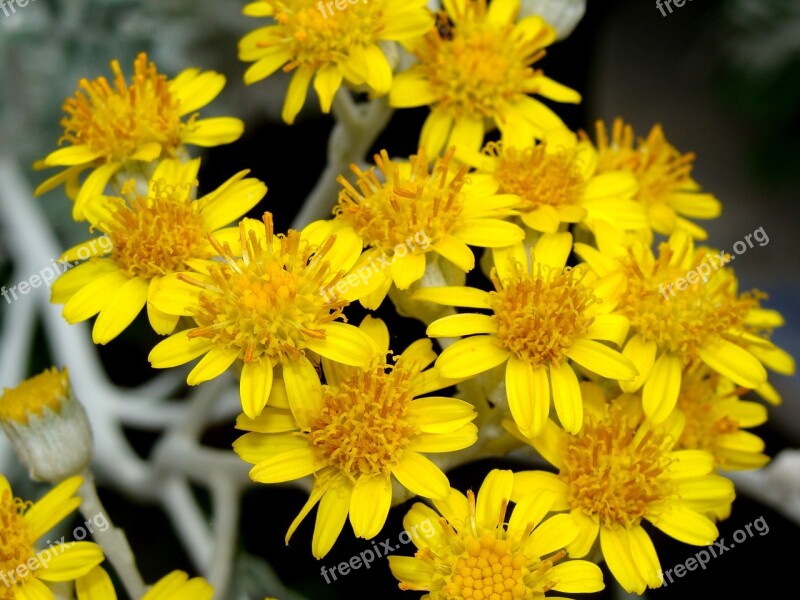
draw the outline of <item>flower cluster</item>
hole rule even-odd
[[[242,413],[235,427],[245,432],[232,446],[256,482],[273,485],[311,477],[310,495],[286,534],[286,543],[312,509],[317,508],[311,551],[318,559],[329,553],[348,520],[356,537],[372,539],[382,530],[392,506],[418,495],[434,505],[415,503],[406,516],[407,530],[429,518],[437,527],[432,538],[414,537],[416,556],[390,558],[391,570],[405,590],[425,591],[428,598],[538,599],[547,592],[588,593],[603,589],[602,574],[588,558],[601,556],[623,589],[638,594],[661,585],[658,555],[643,521],[686,544],[705,545],[718,536],[715,521],[729,515],[734,486],[716,469],[753,469],[767,464],[763,442],[746,429],[767,420],[763,405],[739,399],[751,390],[773,403],[779,400],[765,369],[792,375],[795,361],[769,339],[783,320],[760,292],[742,292],[731,266],[723,266],[667,301],[658,289],[707,260],[716,251],[695,244],[707,235],[693,220],[719,217],[722,204],[691,177],[693,156],[674,149],[659,126],[639,141],[621,119],[591,135],[571,131],[544,101],[578,103],[581,95],[535,69],[557,34],[539,15],[520,18],[519,0],[443,0],[443,11],[432,13],[424,0],[369,0],[327,17],[313,0],[258,0],[244,7],[245,15],[270,19],[239,43],[247,84],[290,71],[282,118],[291,125],[303,106],[312,80],[323,113],[357,93],[395,108],[430,106],[414,155],[399,158],[380,150],[371,166],[352,165],[353,177],[341,172],[330,218],[278,233],[268,211],[259,220],[243,217],[264,199],[267,187],[244,170],[202,197],[197,197],[200,158],[191,159],[186,146],[232,143],[242,132],[242,123],[232,118],[199,119],[195,112],[222,91],[222,75],[190,69],[169,80],[142,54],[129,86],[114,61],[115,80],[81,81],[76,96],[65,103],[63,147],[38,165],[66,167],[39,187],[41,193],[65,182],[76,216],[111,239],[111,246],[83,243],[65,252],[64,259],[92,256],[57,280],[51,295],[70,324],[94,318],[93,341],[102,345],[121,335],[144,309],[155,333],[166,336],[148,355],[153,368],[168,369],[194,361],[186,383],[197,386],[230,371],[238,375]],[[530,445],[552,465],[553,470],[491,471],[477,494],[452,489],[446,472],[451,466]],[[345,314],[355,301],[371,311],[393,302],[399,314],[424,321],[428,338],[415,341],[395,357],[388,324],[369,315],[355,327]],[[23,528],[23,510],[4,492],[15,560],[29,555],[42,525]],[[174,573],[150,592],[151,597],[206,597],[208,584]],[[78,574],[78,597],[95,589],[114,591],[96,559]],[[496,127],[497,141],[484,141]]]

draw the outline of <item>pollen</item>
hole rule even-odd
[[[588,414],[579,436],[570,436],[567,440],[567,450],[560,476],[568,485],[567,499],[572,509],[581,509],[585,514],[598,517],[604,526],[617,524],[627,528],[638,524],[652,505],[668,499],[674,493],[666,471],[670,460],[663,450],[665,436],[650,430],[638,439],[634,439],[639,423],[637,418],[625,415],[619,403],[606,408],[606,413],[601,419]]]
[[[659,255],[656,259],[647,251],[641,257],[631,250],[623,263],[628,282],[628,289],[619,306],[619,311],[630,320],[632,329],[659,347],[682,355],[685,363],[698,357],[697,350],[711,340],[725,335],[730,329],[743,329],[745,317],[748,311],[759,306],[759,301],[766,296],[758,292],[737,295],[737,282],[731,270],[722,268],[722,257],[698,248],[688,269],[666,242],[659,245]],[[675,285],[680,278],[686,282],[687,271],[697,271],[701,264],[710,274],[704,282],[702,278],[680,290]],[[731,260],[727,254],[725,260]]]
[[[27,561],[35,555],[34,546],[34,541],[28,526],[23,517],[24,513],[33,504],[14,497],[10,489],[5,489],[0,496],[0,573],[4,574],[6,579],[11,579],[12,575],[17,581],[23,581],[32,574],[28,570],[22,578],[16,570],[18,566],[25,565]],[[0,586],[0,600],[15,600],[15,589],[8,584]]]
[[[277,25],[275,32],[258,45],[263,48],[270,48],[279,46],[287,48],[294,59],[283,68],[286,72],[300,66],[316,69],[327,64],[339,62],[356,47],[364,47],[373,44],[379,37],[383,27],[381,3],[375,2],[364,2],[350,3],[345,10],[338,11],[333,15],[321,12],[319,0],[297,0],[290,2],[279,0],[264,0],[273,8]]]
[[[450,581],[446,584],[444,597],[455,600],[468,599],[473,600],[479,598],[486,600],[523,600],[529,597],[529,590],[522,578],[527,574],[528,560],[521,552],[513,552],[508,541],[496,538],[494,534],[488,533],[479,538],[471,537],[466,540],[464,553],[455,560]]]
[[[112,258],[126,276],[147,279],[186,269],[187,260],[210,256],[211,248],[206,238],[206,230],[196,202],[191,199],[191,186],[175,186],[162,180],[154,183],[151,195],[145,198],[137,195],[133,189],[133,181],[129,182],[123,189],[131,195],[129,203],[119,205],[113,215],[113,221],[103,226],[112,244]]]
[[[81,79],[75,96],[66,100],[62,109],[68,115],[61,120],[66,134],[61,138],[76,145],[87,145],[91,150],[102,152],[108,161],[121,161],[134,155],[143,144],[154,143],[161,145],[162,155],[174,156],[181,143],[181,133],[194,122],[194,116],[185,124],[180,119],[177,100],[170,92],[167,77],[157,71],[155,64],[148,61],[146,53],[140,53],[134,64],[134,74],[130,86],[126,83],[118,61],[111,62],[114,75],[113,86],[103,77],[93,80]]]
[[[389,473],[391,468],[399,462],[412,437],[418,432],[406,416],[412,404],[413,392],[410,382],[413,373],[406,368],[396,366],[387,371],[384,364],[367,369],[360,370],[335,387],[323,386],[323,398],[324,406],[314,418],[309,431],[305,434],[315,449],[323,456],[325,461],[355,482],[359,477]]]
[[[492,142],[486,147],[486,154],[497,157],[495,177],[500,184],[500,192],[519,196],[525,204],[524,209],[532,210],[544,205],[549,205],[554,207],[577,206],[583,197],[585,189],[585,181],[580,172],[577,160],[577,152],[573,149],[565,149],[558,152],[548,152],[546,143],[542,143],[523,149],[508,147]]]
[[[426,233],[433,245],[444,238],[460,223],[464,203],[462,190],[465,184],[468,168],[464,167],[456,171],[451,166],[453,151],[446,153],[444,157],[437,159],[429,171],[428,160],[421,148],[418,154],[410,158],[410,163],[392,161],[385,150],[375,157],[375,162],[385,181],[381,181],[373,170],[363,171],[355,165],[351,168],[358,177],[355,188],[341,176],[339,181],[343,187],[335,211],[336,217],[354,228],[368,246],[374,246],[389,251],[422,231]],[[419,248],[414,248],[413,252],[425,252]]]
[[[0,401],[0,420],[18,422],[26,425],[30,415],[42,415],[46,408],[56,412],[60,411],[62,403],[71,394],[67,369],[60,372],[54,367],[38,375],[28,379],[14,389],[5,389]]]
[[[490,304],[495,316],[498,328],[497,337],[504,346],[515,353],[518,358],[536,367],[547,365],[560,366],[567,358],[566,352],[576,340],[584,336],[594,319],[586,314],[587,308],[600,301],[584,283],[582,271],[575,269],[569,269],[562,273],[547,273],[544,265],[536,264],[537,273],[531,274],[523,271],[520,265],[516,265],[516,275],[501,282],[495,273],[491,276],[496,290],[490,293]]]
[[[225,261],[210,268],[210,282],[200,281],[188,275],[181,276],[184,280],[203,289],[193,315],[198,327],[189,333],[189,337],[203,337],[211,340],[220,348],[237,351],[246,363],[265,357],[274,361],[300,358],[309,339],[324,339],[326,334],[321,326],[341,316],[343,301],[326,302],[318,291],[330,283],[330,264],[325,258],[335,241],[332,236],[318,249],[301,240],[300,231],[291,230],[285,235],[274,237],[272,215],[266,212],[262,220],[267,235],[260,240],[254,231],[246,231],[244,222],[239,223],[243,257],[238,261],[227,245],[223,248],[211,237],[212,243]]]
[[[510,23],[500,26],[487,22],[485,0],[465,4],[465,14],[459,15],[457,24],[450,24],[446,15],[440,14],[440,26],[429,34],[415,51],[439,107],[449,112],[453,117],[494,118],[506,104],[526,93],[526,83],[539,73],[530,67],[544,55],[539,42],[512,35],[514,24]]]
[[[624,170],[635,174],[639,183],[639,200],[647,206],[666,203],[668,195],[675,191],[691,187],[691,173],[695,157],[694,153],[682,154],[666,140],[662,127],[658,125],[654,126],[646,139],[635,140],[633,128],[617,118],[614,122],[610,139],[604,123],[599,122],[597,126],[597,142],[599,154],[598,173],[614,172]]]

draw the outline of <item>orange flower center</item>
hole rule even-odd
[[[398,463],[416,430],[407,417],[413,397],[411,381],[415,371],[396,366],[387,371],[386,365],[379,365],[369,369],[360,370],[337,386],[323,385],[324,407],[313,417],[310,430],[305,434],[327,463],[340,471],[353,481],[362,476],[388,474],[391,468]]]
[[[584,336],[594,318],[585,314],[588,307],[599,301],[589,288],[582,283],[583,275],[575,268],[562,273],[545,273],[542,264],[536,264],[537,274],[531,274],[523,271],[520,265],[516,265],[516,275],[501,282],[495,273],[492,277],[496,290],[490,293],[490,302],[498,327],[497,337],[502,344],[523,360],[537,367],[548,364],[559,367],[567,358],[566,352],[576,340]]]
[[[213,254],[213,250],[206,237],[208,233],[198,210],[198,204],[191,199],[191,189],[177,187],[162,180],[155,183],[151,196],[144,198],[135,194],[133,180],[124,186],[123,193],[130,193],[130,205],[122,204],[115,210],[112,222],[103,226],[112,242],[112,258],[126,276],[147,279],[186,269],[186,261],[195,258],[210,258]]]
[[[342,177],[338,180],[343,186],[335,212],[338,219],[352,226],[368,246],[376,246],[388,252],[400,245],[406,244],[413,253],[423,252],[431,245],[445,237],[460,223],[463,204],[462,189],[465,184],[466,168],[456,171],[451,168],[452,151],[435,161],[432,170],[428,170],[428,160],[422,150],[406,164],[390,160],[384,149],[374,160],[385,181],[381,181],[372,170],[364,172],[354,166],[353,170],[358,175],[357,190]],[[424,233],[428,243],[420,246],[419,235]]]
[[[246,363],[267,356],[272,362],[300,358],[310,338],[325,339],[325,332],[321,326],[339,317],[346,302],[342,300],[326,302],[319,290],[336,284],[343,274],[330,274],[330,262],[324,259],[335,241],[332,236],[319,248],[302,241],[300,232],[291,229],[286,236],[273,236],[272,214],[266,213],[263,219],[267,237],[259,240],[254,231],[248,233],[240,222],[240,235],[244,256],[240,260],[233,256],[229,248],[212,243],[226,262],[211,268],[211,283],[200,282],[189,275],[179,275],[183,280],[203,288],[193,315],[198,327],[190,331],[189,338],[206,337],[224,349],[235,350]]]
[[[494,118],[508,105],[527,93],[537,72],[531,66],[543,56],[542,41],[537,38],[524,39],[518,35],[512,35],[514,24],[497,25],[486,21],[486,0],[465,3],[465,14],[453,15],[454,24],[443,12],[439,16],[439,27],[432,30],[414,50],[420,62],[420,68],[433,92],[438,107],[447,111],[457,119],[464,117],[479,118]]]
[[[567,499],[572,508],[582,510],[585,514],[599,518],[604,525],[618,524],[627,527],[637,525],[655,503],[661,502],[672,494],[672,485],[665,472],[670,460],[664,449],[664,435],[651,430],[637,438],[638,419],[624,415],[619,405],[612,405],[604,418],[598,419],[588,415],[578,436],[569,436],[564,464],[560,476],[568,485]]]
[[[32,574],[28,571],[23,578],[16,571],[17,567],[25,564],[31,557],[35,556],[34,543],[28,526],[23,517],[24,513],[33,504],[14,497],[9,489],[5,489],[0,496],[0,574],[4,574],[10,585],[13,577],[17,582],[23,581]],[[15,600],[14,586],[5,584],[0,586],[0,600]]]
[[[162,152],[161,157],[174,156],[181,145],[181,133],[194,122],[194,116],[185,124],[180,119],[177,99],[171,94],[166,76],[158,72],[154,63],[148,61],[146,53],[141,53],[134,62],[134,75],[130,86],[126,83],[118,61],[113,61],[114,88],[102,77],[92,81],[81,79],[75,97],[66,99],[63,109],[67,116],[61,121],[65,131],[62,139],[77,145],[87,145],[91,150],[103,152],[106,161],[121,161],[130,158],[146,144],[160,144]]]
[[[511,147],[502,148],[496,144],[490,144],[487,149],[490,155],[497,156],[496,178],[500,184],[500,192],[519,196],[525,203],[523,210],[527,211],[535,209],[542,205],[549,205],[555,207],[578,205],[584,194],[586,185],[576,162],[577,151],[572,149],[548,153],[546,144],[541,143],[521,150]]]

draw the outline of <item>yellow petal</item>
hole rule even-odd
[[[255,465],[250,472],[250,478],[254,481],[262,483],[279,483],[296,480],[311,474],[318,470],[321,466],[316,460],[312,448],[306,443],[303,447],[271,457]]]
[[[493,248],[506,246],[523,241],[525,236],[524,232],[518,225],[497,219],[487,218],[475,218],[466,220],[452,231],[452,235],[468,245]]]
[[[389,95],[389,102],[390,106],[398,108],[409,108],[431,104],[436,100],[434,92],[422,71],[412,69],[395,75]]]
[[[370,539],[376,536],[384,526],[390,509],[392,497],[392,487],[390,478],[383,475],[377,475],[369,477],[363,476],[359,478],[353,490],[350,505],[349,515],[351,524],[356,537]]]
[[[388,557],[389,565],[392,575],[398,580],[403,583],[410,584],[415,589],[425,590],[429,588],[435,574],[435,567],[415,557],[393,555]]]
[[[604,589],[603,577],[602,572],[598,566],[590,562],[582,560],[571,560],[553,566],[548,572],[548,577],[555,581],[554,590],[569,593],[594,593]]]
[[[555,500],[556,496],[551,490],[541,490],[539,492],[524,496],[517,501],[508,523],[508,531],[510,535],[520,535],[528,527],[535,528],[547,514],[551,509]]]
[[[106,344],[115,338],[130,325],[146,304],[149,290],[149,282],[136,278],[129,280],[110,295],[105,306],[101,309],[93,328],[92,336],[95,344]]]
[[[84,208],[97,196],[101,196],[113,175],[122,168],[120,163],[107,163],[93,170],[81,186],[73,206],[73,220],[84,220]]]
[[[418,433],[412,440],[408,448],[417,452],[428,453],[433,453],[452,452],[464,449],[472,445],[477,441],[478,431],[476,426],[471,423],[469,423],[454,431],[445,433]]]
[[[512,471],[508,470],[493,469],[486,477],[479,490],[476,501],[476,522],[480,528],[491,529],[500,523],[500,519],[504,512],[504,507],[511,499],[514,482],[514,476]]]
[[[540,433],[548,418],[550,407],[550,386],[546,367],[534,367],[512,355],[509,359],[506,369],[505,378],[509,409],[513,418],[523,435],[530,437],[535,437]]]
[[[482,118],[474,118],[464,115],[456,120],[449,141],[449,146],[452,147],[476,151],[482,147],[484,135],[484,124]]]
[[[544,556],[564,548],[576,538],[579,533],[578,527],[569,514],[557,514],[546,519],[533,531],[525,544],[526,551],[539,556]]]
[[[293,124],[296,117],[305,102],[306,97],[309,84],[313,73],[313,69],[304,66],[298,68],[292,78],[288,87],[284,104],[282,111],[282,117],[286,123]]]
[[[451,128],[453,123],[453,119],[450,114],[440,109],[434,109],[427,118],[423,125],[420,141],[420,145],[424,148],[425,154],[429,157],[435,157],[439,155],[444,147],[449,137]]]
[[[43,580],[53,582],[72,581],[85,575],[104,560],[104,555],[100,546],[91,542],[69,542],[71,543],[54,545],[51,550],[52,557],[49,561],[46,569],[41,569],[36,573],[36,577]]]
[[[91,150],[87,145],[75,145],[59,149],[49,154],[44,161],[46,166],[75,166],[90,162],[103,155],[102,151]]]
[[[263,357],[259,359],[244,363],[240,381],[240,396],[243,410],[246,415],[252,419],[256,418],[267,404],[272,386],[274,369],[270,359]]]
[[[642,391],[642,401],[645,414],[655,425],[664,421],[675,408],[680,391],[682,376],[682,366],[679,358],[668,352],[664,352],[656,361]]]
[[[268,53],[260,58],[246,70],[244,77],[245,84],[249,85],[266,78],[274,73],[287,62],[291,59],[291,53],[282,47],[278,47],[272,52]]]
[[[239,119],[231,117],[216,117],[195,121],[192,128],[185,131],[182,136],[183,143],[204,147],[210,147],[227,144],[235,141],[240,138],[244,130],[244,123]]]
[[[488,370],[506,361],[512,353],[499,346],[495,337],[487,335],[478,335],[459,340],[444,350],[437,360],[436,365],[443,377],[454,378],[464,378],[473,376]]]
[[[306,343],[308,348],[326,358],[351,366],[365,366],[373,357],[377,349],[369,336],[353,325],[339,322],[331,322],[322,326],[325,332],[325,339],[307,338]]]
[[[181,365],[191,361],[213,348],[215,344],[207,338],[200,337],[188,338],[189,329],[173,335],[156,345],[150,353],[148,359],[154,368],[169,368]]]
[[[212,71],[199,73],[191,69],[183,72],[170,82],[169,87],[171,96],[178,101],[179,109],[179,117],[194,112],[210,103],[224,88],[226,80],[225,76]]]
[[[432,462],[417,452],[406,450],[398,464],[392,468],[392,473],[403,486],[415,494],[428,498],[443,499],[449,495],[450,487],[446,475]]]
[[[476,334],[492,334],[497,332],[497,323],[494,317],[486,315],[470,313],[461,313],[463,314],[450,315],[434,321],[427,329],[426,334],[431,337],[454,337],[471,335]]]
[[[635,334],[628,342],[625,346],[622,353],[624,357],[631,361],[638,371],[638,375],[632,380],[628,381],[623,380],[619,382],[620,387],[624,393],[636,393],[650,375],[655,361],[657,350],[657,344],[651,341],[645,340],[641,334]]]
[[[535,496],[544,490],[552,492],[555,497],[551,510],[558,511],[567,509],[567,497],[568,489],[566,483],[555,474],[542,471],[524,471],[515,473],[514,478],[514,485],[512,495],[512,501],[519,503],[523,498]]]
[[[620,529],[621,532],[626,532],[627,534],[631,557],[640,578],[644,580],[649,587],[654,588],[660,587],[662,582],[660,575],[661,571],[661,566],[655,548],[651,539],[647,532],[640,526],[634,526],[630,530]]]
[[[98,566],[94,568],[85,575],[77,579],[75,583],[76,593],[78,600],[116,600],[117,598],[111,579],[104,569]]]
[[[76,323],[87,319],[96,314],[108,305],[109,299],[118,289],[130,281],[116,269],[90,282],[77,291],[66,303],[62,312],[63,317],[70,323]]]
[[[630,324],[628,319],[624,315],[614,314],[604,314],[595,316],[585,336],[591,340],[599,340],[610,341],[621,347],[628,335]]]
[[[549,267],[549,271],[555,273],[560,273],[563,271],[572,248],[572,243],[573,239],[571,234],[566,232],[560,233],[546,233],[541,236],[534,249],[534,255],[535,263]]]
[[[717,528],[709,518],[681,505],[671,505],[659,514],[646,517],[656,527],[668,535],[684,543],[701,546],[710,544],[719,537]]]
[[[190,385],[197,385],[215,378],[225,372],[233,363],[238,357],[239,351],[216,347],[212,347],[191,371],[187,377],[187,383]]]
[[[329,488],[322,498],[318,509],[312,543],[312,553],[315,558],[322,559],[330,550],[341,532],[348,514],[353,490],[352,486],[347,482],[340,480]]]
[[[425,272],[426,262],[425,254],[421,253],[412,253],[402,257],[394,256],[392,261],[391,268],[392,277],[398,289],[403,290],[407,289],[415,282],[422,278]]]
[[[445,287],[427,288],[423,288],[415,291],[412,295],[412,300],[432,302],[439,304],[470,308],[490,308],[489,297],[489,293],[481,289],[459,286],[443,286]]]
[[[641,595],[647,587],[646,582],[640,575],[631,555],[627,532],[623,527],[609,527],[603,526],[600,530],[600,540],[602,552],[610,571],[625,591]]]
[[[575,434],[580,430],[583,422],[583,406],[580,388],[577,378],[571,366],[565,362],[560,367],[549,366],[554,406],[562,426],[567,432]]]
[[[283,364],[283,376],[289,405],[297,421],[303,428],[308,428],[310,415],[321,409],[323,405],[321,384],[315,368],[307,358],[303,356],[296,360],[290,361]]]
[[[434,250],[439,254],[465,272],[471,271],[475,265],[475,257],[471,249],[462,241],[452,236],[445,236],[443,239],[433,246]]]
[[[333,64],[329,64],[319,69],[314,80],[314,88],[319,97],[320,103],[320,107],[323,113],[330,112],[333,99],[339,88],[342,82],[343,77],[337,65]]]
[[[286,432],[278,434],[267,434],[252,432],[240,436],[232,445],[234,452],[244,461],[255,465],[277,457],[294,453],[303,453],[310,447],[307,440],[293,432]]]
[[[578,339],[565,351],[568,357],[587,369],[609,379],[631,380],[636,376],[637,372],[633,363],[619,352],[599,342],[588,339]]]
[[[25,512],[24,519],[33,538],[38,539],[51,530],[59,523],[80,506],[80,498],[74,496],[84,481],[80,476],[74,476],[63,481],[46,494]],[[4,486],[9,489],[7,480]]]
[[[436,434],[453,432],[461,428],[475,418],[476,414],[473,405],[462,400],[439,397],[429,397],[413,400],[407,417],[418,426],[421,432]]]
[[[570,557],[579,558],[587,555],[593,547],[598,535],[600,526],[599,519],[596,517],[587,516],[581,509],[574,509],[569,513],[580,531],[576,537],[566,548]]]

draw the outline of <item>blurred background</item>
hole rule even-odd
[[[540,65],[551,77],[584,93],[583,105],[555,107],[571,127],[593,131],[594,121],[622,116],[644,137],[655,122],[663,124],[668,140],[683,152],[697,152],[694,177],[724,203],[723,217],[706,223],[709,245],[730,251],[735,242],[762,226],[770,243],[750,249],[734,264],[742,290],[754,288],[770,293],[766,306],[780,310],[788,323],[772,339],[796,357],[800,355],[800,279],[795,261],[800,255],[796,202],[800,194],[800,4],[795,0],[691,0],[664,17],[652,0],[589,0],[586,15],[569,38],[553,46]],[[277,230],[285,230],[324,165],[332,119],[318,114],[316,101],[310,99],[299,122],[290,128],[278,120],[286,81],[279,76],[246,89],[242,83],[244,65],[236,59],[237,39],[260,24],[241,15],[240,1],[193,2],[189,0],[37,0],[8,17],[0,12],[0,156],[18,162],[33,187],[45,177],[29,167],[56,146],[63,99],[74,92],[78,78],[109,74],[108,61],[118,58],[127,74],[136,53],[146,49],[162,71],[172,75],[191,66],[224,72],[230,84],[203,115],[232,115],[245,119],[246,133],[239,142],[205,153],[200,192],[211,190],[240,169],[249,168],[270,187],[266,198],[252,216],[266,210],[274,212]],[[236,565],[237,597],[254,597],[278,579],[305,598],[343,599],[352,597],[415,598],[418,593],[401,593],[383,560],[328,585],[319,572],[372,546],[345,531],[326,559],[316,561],[309,552],[314,515],[303,524],[288,548],[282,541],[287,528],[307,497],[299,490],[254,486],[243,496],[240,551]],[[652,599],[783,592],[796,582],[788,562],[795,556],[783,552],[800,534],[799,527],[760,503],[742,494],[720,529],[723,538],[762,515],[771,529],[664,589],[647,592]],[[144,577],[151,582],[175,567],[197,571],[158,505],[136,503],[113,485],[100,489],[111,517],[127,530]],[[154,376],[145,358],[156,339],[144,320],[99,351],[104,367],[117,386],[138,386]],[[771,381],[784,397],[783,406],[770,408],[770,422],[754,431],[767,441],[767,454],[800,446],[800,398],[797,379],[771,375]],[[63,249],[87,238],[85,225],[70,221],[70,203],[59,189],[40,199],[29,199],[44,211]],[[399,112],[374,147],[398,155],[413,154],[426,109]],[[38,332],[24,361],[0,346],[0,385],[15,386],[21,374],[3,365],[24,363],[27,377],[53,363],[45,334]],[[485,461],[452,471],[451,484],[461,489],[476,488],[490,469],[525,467],[514,461]],[[389,322],[395,351],[424,335],[423,327],[384,308],[379,314]],[[698,551],[655,532],[655,543],[665,569],[682,562]],[[127,427],[125,433],[138,454],[145,459],[157,440],[157,433]],[[0,465],[21,490],[35,490],[2,443]],[[228,422],[206,432],[203,443],[226,450],[237,435]],[[13,264],[3,231],[0,235],[0,283],[12,282]],[[395,507],[379,540],[390,538],[395,546],[406,507]],[[209,505],[205,490],[195,489],[200,506]],[[353,323],[361,320],[361,312],[348,312]],[[6,319],[7,306],[0,302],[0,318]],[[616,595],[610,587],[597,598]]]

